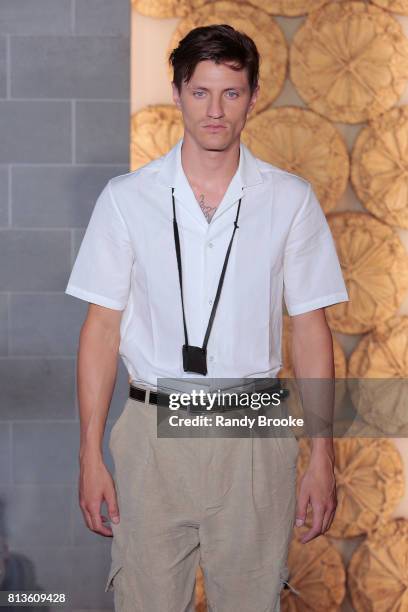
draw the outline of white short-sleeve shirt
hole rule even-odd
[[[281,346],[283,299],[290,316],[349,300],[334,243],[327,221],[310,183],[302,178],[256,158],[241,142],[239,166],[210,223],[206,219],[183,171],[181,160],[182,138],[167,154],[135,171],[114,177],[107,183],[97,200],[72,270],[65,293],[113,309],[124,310],[120,328],[121,338],[119,352],[129,372],[129,381],[143,387],[157,389],[157,378],[207,378],[183,370],[182,355],[184,336],[179,280],[173,230],[172,186],[174,190],[181,251],[184,304],[189,345],[202,346],[227,249],[233,231],[239,198],[242,198],[239,218],[220,297],[207,347],[208,378],[276,377],[282,365]]]

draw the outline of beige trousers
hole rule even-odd
[[[195,579],[198,563],[202,567],[209,612],[280,612],[280,591],[288,577],[287,556],[295,517],[296,463],[299,442],[294,438],[221,438],[217,437],[193,438],[157,438],[157,406],[129,398],[122,413],[112,428],[109,443],[114,463],[114,478],[120,513],[120,524],[112,524],[113,534],[111,553],[112,563],[104,591],[114,590],[115,612],[194,612]]]

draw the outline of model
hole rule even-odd
[[[167,154],[136,170],[110,179],[97,200],[65,292],[89,302],[88,312],[80,333],[77,376],[81,426],[79,502],[88,529],[112,538],[112,563],[105,590],[114,590],[115,612],[193,612],[196,568],[202,566],[209,612],[278,612],[281,588],[289,586],[287,554],[294,524],[302,525],[310,502],[314,524],[301,538],[305,544],[330,528],[336,507],[333,438],[313,437],[311,457],[296,501],[296,461],[299,447],[295,437],[265,437],[249,436],[157,437],[157,382],[162,379],[276,379],[281,366],[282,300],[292,320],[292,357],[297,378],[334,380],[332,336],[325,317],[325,306],[349,300],[329,226],[309,181],[256,158],[239,138],[258,97],[259,53],[251,38],[225,24],[192,29],[169,57],[174,73],[173,98],[183,117],[184,136]],[[129,371],[130,391],[124,409],[112,429],[109,442],[115,465],[114,477],[105,466],[102,451],[103,434],[117,373],[118,354]],[[107,505],[108,517],[101,515],[101,503]]]

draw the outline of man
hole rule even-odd
[[[210,612],[278,612],[280,590],[288,581],[287,552],[295,517],[295,493],[297,446],[296,438],[161,438],[156,436],[157,384],[158,378],[197,378],[197,366],[185,367],[182,346],[188,329],[187,345],[202,347],[232,231],[236,230],[205,357],[206,377],[275,378],[281,367],[282,296],[292,319],[293,338],[292,351],[297,378],[334,378],[332,338],[325,318],[324,307],[348,299],[332,237],[310,182],[255,158],[240,141],[240,134],[258,96],[259,56],[253,40],[224,24],[193,29],[169,57],[174,70],[173,97],[184,118],[184,137],[168,154],[136,171],[110,179],[98,199],[65,292],[91,302],[81,331],[78,356],[78,390],[81,424],[79,500],[88,528],[103,535],[112,535],[112,564],[105,590],[114,590],[116,612],[181,612],[194,610],[194,581],[199,562],[203,570]],[[313,510],[313,526],[301,539],[307,542],[330,528],[336,505],[332,438],[313,438],[311,461],[301,485],[296,515],[303,522],[309,501]],[[132,393],[111,432],[110,445],[115,465],[115,481],[104,465],[101,448],[104,428],[116,376],[118,351],[128,368]],[[178,225],[182,288],[179,283],[174,217]],[[105,499],[113,529],[103,525],[100,506]]]

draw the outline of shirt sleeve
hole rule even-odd
[[[127,303],[130,289],[131,269],[133,264],[134,256],[127,226],[113,196],[110,180],[100,194],[95,205],[68,281],[65,293],[95,304],[118,310],[123,310]]]
[[[283,274],[284,278],[284,298],[289,316],[301,314],[315,309],[350,300],[343,277],[334,241],[326,218],[318,200],[310,183],[308,183],[307,193],[304,201],[295,216],[288,235],[284,252]]]

